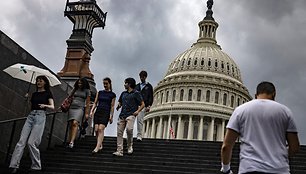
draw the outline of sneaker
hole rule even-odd
[[[129,147],[128,148],[128,154],[132,154],[133,152],[133,147],[131,146]]]
[[[118,151],[117,151],[113,153],[113,155],[122,157],[123,155],[123,153]]]
[[[69,143],[68,148],[72,149],[74,146],[74,144],[73,143]]]
[[[15,174],[19,173],[19,172],[18,168],[9,168],[9,170],[11,174]]]
[[[39,174],[45,172],[40,169],[29,169],[28,172],[30,174]]]
[[[142,137],[137,137],[137,141],[140,142],[142,141]]]

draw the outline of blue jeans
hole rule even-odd
[[[20,162],[21,159],[23,154],[26,143],[27,142],[29,149],[30,155],[32,162],[31,169],[37,170],[41,170],[41,166],[40,153],[38,146],[40,145],[45,125],[46,117],[45,111],[43,110],[32,110],[28,116],[26,121],[21,132],[20,138],[16,146],[12,156],[9,168],[19,168]]]

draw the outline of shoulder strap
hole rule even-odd
[[[76,89],[74,87],[72,91],[69,96],[69,97],[73,97],[73,96],[76,91]]]

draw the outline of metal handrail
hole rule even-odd
[[[0,121],[0,124],[10,123],[11,122],[24,120],[28,117],[20,117],[22,118],[11,119]]]
[[[9,143],[6,154],[5,162],[8,162],[10,151],[12,146],[13,140],[15,133],[16,125],[17,121],[27,120],[27,117],[22,117],[20,118],[10,119],[8,120],[0,121],[0,124],[6,124],[13,123],[13,124],[10,137]],[[57,113],[61,113],[61,111],[54,111],[56,112],[52,112],[46,113],[46,116],[50,116],[51,115],[53,116],[51,125],[49,135],[48,141],[48,145],[47,148],[50,148],[51,141],[52,139],[53,131],[54,127],[55,119]]]

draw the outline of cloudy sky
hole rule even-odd
[[[217,35],[217,40],[223,51],[230,55],[240,68],[243,82],[253,97],[257,83],[264,80],[272,81],[277,86],[277,101],[286,105],[292,110],[299,129],[301,142],[306,145],[305,106],[306,94],[305,90],[306,82],[306,10],[306,0],[250,0],[246,1],[236,0],[216,0],[213,7],[214,17],[219,24]],[[170,63],[180,53],[186,50],[197,40],[198,32],[198,22],[204,18],[206,9],[206,0],[96,0],[102,10],[108,12],[105,29],[98,28],[94,30],[93,39],[94,50],[90,64],[90,68],[94,75],[98,90],[102,88],[102,79],[107,76],[111,77],[113,81],[114,91],[119,96],[123,88],[123,82],[126,77],[135,77],[138,81],[138,72],[143,69],[147,70],[149,74],[148,80],[155,86],[163,78]],[[67,46],[66,41],[70,36],[73,24],[63,14],[66,0],[12,0],[6,1],[0,0],[0,29],[53,71],[58,72],[63,68]],[[115,135],[115,124],[108,126],[106,135]]]

